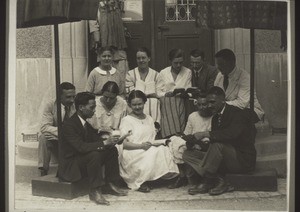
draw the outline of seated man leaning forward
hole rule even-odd
[[[208,110],[207,105],[206,94],[200,93],[197,99],[197,106],[198,110],[190,114],[184,131],[184,135],[180,137],[178,136],[173,136],[170,138],[171,142],[169,143],[169,147],[174,159],[177,164],[179,168],[180,174],[175,183],[170,185],[168,188],[177,188],[186,185],[188,181],[191,184],[195,184],[197,176],[195,175],[194,171],[190,170],[192,168],[186,165],[182,159],[182,155],[186,149],[193,149],[206,152],[209,145],[203,142],[207,139],[203,139],[202,142],[193,143],[194,138],[193,134],[197,132],[207,131],[211,131],[211,123],[212,115],[210,110]]]
[[[87,92],[83,92],[76,95],[75,100],[76,113],[69,119],[64,122],[62,129],[62,138],[61,149],[60,149],[62,157],[58,169],[58,176],[61,180],[69,182],[74,182],[78,181],[84,177],[88,177],[90,190],[89,197],[90,199],[98,204],[108,205],[110,203],[102,196],[102,192],[118,196],[123,196],[128,194],[124,191],[120,190],[114,183],[120,180],[118,158],[118,152],[115,145],[120,142],[120,136],[110,136],[104,140],[90,124],[86,120],[87,118],[91,118],[95,111],[96,103],[94,94]],[[105,167],[105,180],[103,179],[102,170],[103,164]]]
[[[38,156],[38,167],[41,172],[41,176],[48,175],[49,166],[51,158],[51,154],[57,158],[58,156],[58,140],[57,117],[57,99],[50,99],[45,105],[43,110],[41,122],[41,130],[40,128],[41,133],[39,137]],[[59,87],[61,106],[61,116],[63,119],[63,121],[67,119],[71,116],[76,112],[74,104],[75,90],[74,85],[68,82],[62,82]]]
[[[246,173],[254,170],[256,162],[256,152],[254,144],[255,142],[256,129],[252,119],[250,109],[240,109],[234,106],[225,103],[225,94],[222,88],[214,86],[207,92],[207,99],[208,107],[213,114],[211,126],[211,131],[198,132],[194,134],[197,141],[208,137],[210,145],[206,152],[191,150],[186,150],[183,155],[183,160],[195,170],[202,178],[202,183],[199,184],[189,189],[189,194],[208,193],[211,195],[218,195],[233,190],[233,187],[228,184],[224,179],[224,174],[229,173]]]

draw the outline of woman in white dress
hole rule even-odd
[[[173,178],[178,175],[179,171],[177,166],[170,152],[169,148],[163,145],[154,145],[156,133],[153,118],[143,112],[145,102],[147,101],[146,95],[139,90],[134,90],[129,94],[128,103],[132,110],[129,114],[121,120],[120,131],[124,134],[131,130],[132,135],[126,138],[123,143],[123,149],[122,156],[120,160],[120,174],[127,184],[129,188],[143,192],[149,192],[150,188],[144,182],[155,180],[162,177],[165,179]]]
[[[171,66],[167,67],[160,72],[158,76],[157,89],[157,94],[160,98],[161,106],[161,131],[162,137],[169,137],[175,134],[180,134],[184,132],[186,122],[185,101],[186,99],[179,95],[174,95],[173,91],[178,88],[186,89],[192,86],[191,82],[192,74],[191,70],[183,66],[184,56],[184,52],[180,49],[174,49],[169,52],[169,59],[171,62]]]
[[[137,49],[136,58],[138,67],[131,70],[127,73],[126,78],[125,84],[127,95],[133,90],[140,90],[145,93],[147,97],[147,101],[144,108],[144,113],[151,116],[156,122],[160,123],[161,115],[160,110],[160,106],[157,94],[156,93],[157,80],[158,72],[154,70],[149,67],[149,63],[151,58],[151,52],[145,47],[141,47]]]

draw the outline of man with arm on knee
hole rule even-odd
[[[207,104],[213,115],[212,122],[211,131],[206,131],[194,133],[195,140],[199,141],[206,137],[210,145],[207,152],[203,152],[191,150],[184,151],[183,160],[195,170],[202,178],[202,183],[189,189],[189,194],[208,193],[211,195],[218,195],[233,190],[233,189],[224,179],[224,175],[227,173],[246,173],[254,170],[256,161],[256,151],[254,146],[256,133],[255,126],[251,117],[251,113],[249,109],[241,109],[225,103],[225,94],[222,88],[214,86],[207,92]]]
[[[39,136],[38,159],[38,167],[41,172],[41,176],[48,175],[49,166],[51,158],[51,153],[58,158],[58,141],[57,118],[57,103],[56,99],[50,99],[45,105],[42,116],[41,125],[41,135]],[[65,120],[72,116],[75,112],[74,100],[75,96],[75,86],[68,82],[64,82],[60,84],[59,88],[61,104],[61,114],[64,120]]]
[[[98,204],[109,205],[109,203],[102,195],[102,193],[106,193],[118,196],[123,196],[128,194],[115,185],[120,179],[119,171],[118,152],[115,145],[120,142],[120,136],[111,136],[104,140],[98,133],[86,120],[87,118],[91,118],[95,111],[96,103],[94,94],[87,92],[83,92],[76,95],[75,100],[76,113],[69,119],[63,123],[62,132],[62,142],[59,150],[61,155],[60,162],[58,169],[58,176],[61,180],[69,182],[75,182],[80,180],[84,177],[88,177],[90,190],[89,195],[90,199]],[[102,169],[103,165],[105,168],[105,179],[103,179]]]

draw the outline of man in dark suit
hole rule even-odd
[[[203,142],[203,138],[206,138],[205,141],[210,143],[207,153],[194,150],[186,150],[183,155],[183,160],[195,170],[202,178],[202,183],[189,189],[189,194],[206,193],[208,192],[211,195],[217,195],[234,190],[224,179],[224,174],[229,173],[246,173],[254,170],[256,162],[256,151],[254,146],[256,133],[256,129],[251,117],[252,113],[249,108],[243,110],[225,103],[225,94],[222,88],[214,86],[207,92],[207,104],[213,115],[212,122],[211,131],[199,132],[195,133],[194,135],[196,142]]]
[[[120,190],[114,183],[120,180],[118,158],[118,152],[115,146],[119,142],[119,136],[111,136],[105,140],[100,137],[97,132],[86,120],[87,118],[91,118],[95,111],[96,103],[94,94],[87,92],[77,93],[75,100],[76,113],[70,118],[63,123],[62,132],[62,142],[59,150],[61,154],[59,167],[58,168],[58,176],[61,180],[69,182],[75,182],[86,176],[89,180],[90,191],[89,196],[90,199],[98,204],[108,205],[110,203],[102,196],[102,192],[119,196],[128,195],[125,191]],[[105,168],[105,181],[103,178],[102,168],[103,164]]]
[[[204,58],[205,60],[205,55],[203,51],[200,51],[199,49],[195,49],[190,52],[190,64],[192,72],[192,86],[195,87],[199,88],[201,92],[207,92],[214,84],[215,79],[218,73],[217,69],[216,68],[205,63]]]

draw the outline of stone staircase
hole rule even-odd
[[[17,144],[16,156],[15,164],[16,162],[15,169],[15,182],[22,182],[31,183],[31,179],[40,176],[40,172],[38,168],[38,141],[19,141]],[[49,174],[55,174],[57,170],[57,160],[56,158],[52,156],[51,159],[50,165]]]
[[[266,124],[268,123],[257,125],[257,136],[255,145],[257,150],[257,162],[256,166],[258,170],[276,169],[278,177],[286,177],[287,173],[287,134],[276,134],[272,135],[271,131]],[[16,172],[15,178],[16,182],[23,182],[30,183],[32,178],[40,177],[40,173],[37,167],[38,155],[38,141],[21,141],[17,143],[16,160]],[[52,156],[50,167],[49,174],[55,174],[57,170],[57,159]]]

